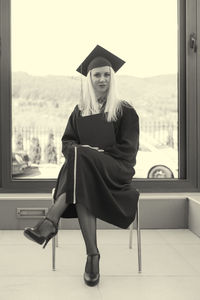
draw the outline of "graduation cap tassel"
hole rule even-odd
[[[80,94],[80,99],[81,101],[79,102],[83,103],[83,80],[81,75],[81,88],[80,92],[81,96]],[[82,69],[82,64],[81,66],[81,71]]]

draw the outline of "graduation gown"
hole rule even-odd
[[[137,204],[139,196],[139,192],[133,185],[132,178],[135,173],[134,167],[136,163],[136,156],[139,146],[139,118],[134,108],[126,102],[122,102],[122,113],[117,120],[113,122],[116,141],[115,145],[104,147],[104,153],[87,147],[80,146],[80,139],[77,128],[77,119],[82,117],[77,104],[69,118],[62,140],[62,152],[65,158],[65,162],[62,167],[58,176],[57,182],[54,195],[54,201],[56,201],[57,197],[63,193],[66,193],[66,201],[69,205],[61,217],[66,218],[77,218],[76,203],[80,203],[86,206],[89,211],[98,218],[112,224],[125,229],[133,222],[137,208]]]

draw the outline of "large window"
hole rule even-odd
[[[178,127],[177,118],[178,114],[177,69],[177,2],[173,0],[164,1],[156,0],[128,0],[124,1],[102,0],[97,12],[97,1],[85,0],[68,1],[64,0],[52,1],[44,0],[40,2],[33,0],[12,0],[11,14],[12,84],[12,160],[12,178],[56,178],[63,162],[60,139],[70,113],[80,97],[80,78],[75,70],[84,57],[91,51],[96,44],[102,45],[126,60],[126,64],[117,74],[121,97],[131,102],[136,109],[140,117],[140,148],[138,153],[135,178],[178,178],[178,142],[177,137]],[[34,21],[37,14],[37,22]]]
[[[191,118],[193,112],[197,112],[195,104],[196,76],[196,51],[188,46],[191,31],[196,31],[196,1],[150,0],[101,1],[101,5],[96,1],[68,1],[64,0],[52,1],[15,0],[9,1],[1,0],[2,16],[1,21],[2,43],[2,54],[5,58],[1,64],[1,124],[6,128],[2,135],[2,142],[6,150],[2,149],[1,160],[3,169],[2,186],[8,189],[32,191],[36,187],[41,191],[47,191],[53,185],[64,160],[61,151],[61,138],[71,111],[78,102],[80,96],[81,78],[75,70],[97,43],[124,59],[126,63],[117,74],[119,89],[121,98],[130,101],[140,116],[140,147],[137,160],[134,184],[145,191],[159,190],[185,188],[195,188],[197,183],[188,144],[195,147],[195,142],[188,134],[196,135],[196,118]]]

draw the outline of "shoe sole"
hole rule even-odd
[[[98,284],[100,279],[100,274],[97,279],[94,281],[87,281],[84,277],[84,280],[87,285],[92,287],[93,286],[97,285]]]

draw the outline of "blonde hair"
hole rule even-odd
[[[89,71],[87,75],[86,82],[82,83],[80,100],[78,105],[81,112],[82,116],[86,116],[100,113],[100,109],[99,106],[94,90],[91,79],[91,71]],[[121,111],[121,108],[122,102],[119,98],[116,83],[115,73],[111,67],[109,67],[110,71],[110,84],[109,89],[107,95],[107,99],[104,111],[105,114],[106,112],[106,118],[108,122],[109,122],[117,120],[118,115]]]

